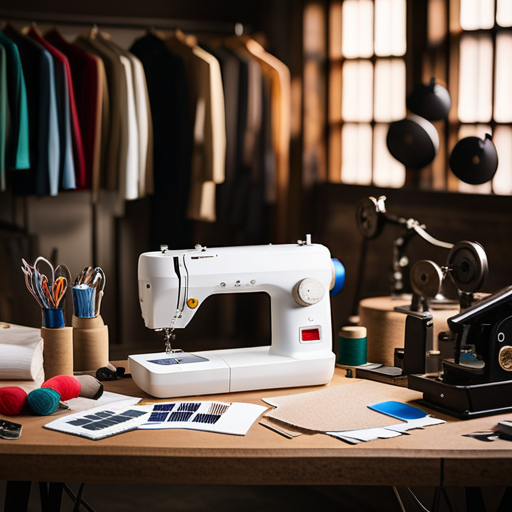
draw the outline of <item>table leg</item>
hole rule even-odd
[[[485,507],[481,488],[477,487],[468,487],[465,489],[466,495],[466,508],[467,512],[481,512],[485,510]]]
[[[64,483],[56,482],[49,483],[43,482],[39,482],[40,491],[41,511],[44,512],[57,512],[61,510],[62,495],[64,487]]]
[[[26,512],[28,509],[28,505],[30,494],[31,482],[19,481],[7,481],[6,494],[4,508],[4,512]]]
[[[500,504],[497,510],[497,512],[507,512],[511,510],[512,510],[512,487],[506,487],[505,491]]]

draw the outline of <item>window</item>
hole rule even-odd
[[[328,132],[328,177],[331,182],[401,188],[407,181],[427,190],[447,190],[476,193],[512,194],[512,96],[509,91],[512,80],[512,67],[509,62],[512,51],[512,0],[428,0],[424,3],[413,0],[332,0],[328,15],[328,94],[327,98]],[[416,85],[428,83],[433,76],[446,86],[452,98],[452,106],[447,120],[433,122],[440,139],[440,149],[433,163],[420,171],[408,171],[391,156],[385,143],[390,123],[407,117],[406,99]],[[477,186],[462,183],[450,171],[448,162],[451,150],[462,137],[477,136],[482,139],[490,133],[499,155],[499,167],[492,182]]]
[[[508,0],[460,0],[456,3],[452,1],[450,28],[450,45],[455,62],[451,64],[450,91],[456,102],[456,118],[451,118],[450,129],[450,142],[468,136],[476,136],[483,138],[487,132],[491,134],[499,156],[498,169],[493,181],[476,187],[454,181],[451,188],[464,192],[481,193],[512,194],[512,155],[510,149],[512,145],[512,102],[509,91],[512,72],[509,60],[512,49],[512,2]]]
[[[406,53],[406,0],[345,0],[331,3],[329,18],[330,27],[329,54],[329,177],[330,181],[364,185],[375,185],[385,187],[401,187],[405,181],[405,168],[390,155],[386,145],[386,136],[390,122],[401,119],[406,116],[406,69],[404,57]]]

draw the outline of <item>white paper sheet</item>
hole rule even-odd
[[[148,421],[138,427],[141,429],[189,429],[236,435],[245,435],[252,425],[268,407],[246,403],[227,403],[207,401],[199,402],[161,402],[153,405],[152,413]]]
[[[385,428],[399,432],[404,432],[410,430],[417,429],[421,429],[428,426],[431,426],[445,423],[445,421],[431,416],[428,416],[424,418],[420,418],[416,420],[412,420],[402,424],[393,425]]]
[[[76,412],[88,410],[110,404],[117,403],[120,405],[129,406],[137,404],[142,399],[139,397],[133,397],[112,392],[104,391],[99,399],[95,400],[89,398],[79,397],[69,400],[65,402],[69,407],[71,411]]]
[[[384,439],[401,436],[402,434],[398,432],[393,431],[382,428],[372,428],[370,429],[363,429],[350,431],[336,432],[327,432],[327,434],[334,437],[345,438],[353,439],[359,441],[369,441],[374,440],[379,438]]]
[[[91,439],[98,440],[135,429],[141,424],[147,421],[151,413],[152,406],[148,405],[144,406],[139,406],[127,405],[125,401],[111,403],[91,409],[63,416],[45,425],[44,428]]]
[[[381,428],[361,429],[357,430],[333,432],[333,431],[325,433],[329,435],[353,444],[357,444],[359,442],[365,442],[377,439],[382,439],[398,437],[407,433],[407,431],[415,429],[421,429],[425,427],[445,423],[445,421],[429,416],[425,417],[410,421]]]

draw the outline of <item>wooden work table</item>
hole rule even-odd
[[[43,425],[68,412],[60,411],[50,417],[22,416],[7,418],[23,424],[22,437],[15,441],[0,440],[0,480],[25,481],[112,483],[238,484],[267,485],[346,485],[449,486],[512,486],[512,442],[498,440],[487,444],[461,435],[488,429],[511,414],[462,421],[431,411],[434,416],[447,420],[445,424],[412,431],[409,435],[351,445],[324,434],[305,434],[289,440],[255,422],[245,437],[187,430],[137,430],[95,441],[44,429]],[[321,388],[297,388],[282,390],[269,390],[207,396],[200,399],[263,404],[261,398],[301,392]],[[107,390],[134,396],[147,397],[129,377],[118,381],[104,383]],[[347,383],[344,371],[337,369],[329,387]],[[124,362],[113,362],[122,367]]]

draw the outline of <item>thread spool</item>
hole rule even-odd
[[[43,320],[42,325],[46,328],[56,329],[64,327],[65,325],[64,317],[62,309],[47,309],[43,308],[42,311]]]
[[[96,289],[84,284],[80,284],[73,287],[72,292],[74,310],[77,317],[84,318],[92,318],[96,316],[95,308],[94,307],[95,303]]]
[[[99,368],[106,366],[109,362],[109,345],[108,326],[104,324],[102,317],[99,315],[92,318],[82,318],[75,316],[72,317],[73,334],[73,365],[75,371],[94,372]]]
[[[346,326],[341,328],[338,337],[338,345],[337,364],[352,366],[359,366],[367,363],[367,331],[365,327],[359,326]]]
[[[405,324],[407,315],[393,310],[397,306],[401,307],[410,305],[410,300],[397,300],[387,296],[367,298],[360,301],[359,310],[360,323],[367,328],[367,357],[370,362],[383,364],[387,366],[393,366],[395,348],[404,348]],[[448,331],[447,319],[459,313],[459,309],[455,307],[451,309],[433,309],[431,312],[433,316],[433,349],[441,351],[441,359],[454,356],[450,353],[451,345],[438,343],[439,332]]]
[[[100,398],[104,391],[104,387],[102,383],[97,379],[91,375],[83,374],[85,375],[76,375],[75,378],[80,382],[81,388],[80,394],[79,396],[96,400]]]
[[[43,367],[45,375],[45,380],[58,375],[73,375],[73,335],[71,327],[65,327],[54,329],[43,327],[41,329],[41,336],[43,339]]]

